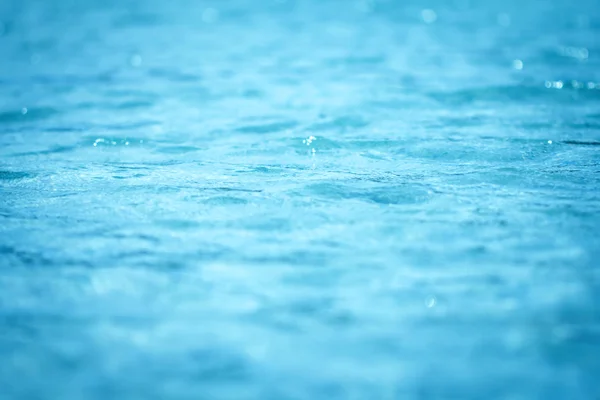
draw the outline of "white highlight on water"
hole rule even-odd
[[[310,136],[306,139],[302,140],[304,141],[302,142],[308,146],[310,146],[313,141],[316,140],[316,137],[315,137],[311,135],[312,136]]]
[[[550,89],[551,88],[558,89],[562,89],[564,85],[564,83],[563,82],[559,80],[560,81],[546,81],[545,83],[545,87]]]
[[[561,56],[575,58],[580,60],[584,60],[588,58],[589,56],[589,51],[588,49],[583,47],[563,46],[564,47],[560,47],[558,51]]]

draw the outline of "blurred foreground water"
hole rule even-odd
[[[0,399],[17,399],[600,399],[600,269],[600,9],[596,1],[366,1],[2,0],[0,8]]]

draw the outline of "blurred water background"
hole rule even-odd
[[[600,8],[597,1],[351,0],[213,0],[2,0],[0,7],[0,398],[9,400],[178,399],[599,399],[600,358]]]

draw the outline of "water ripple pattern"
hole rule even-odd
[[[600,331],[600,10],[596,1],[370,0],[81,0],[3,0],[0,4],[0,394],[2,400],[207,399],[600,399]]]

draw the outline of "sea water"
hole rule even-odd
[[[3,0],[0,4],[0,398],[4,400],[201,399],[600,399],[600,269],[600,8],[596,1],[354,0],[173,0]]]

